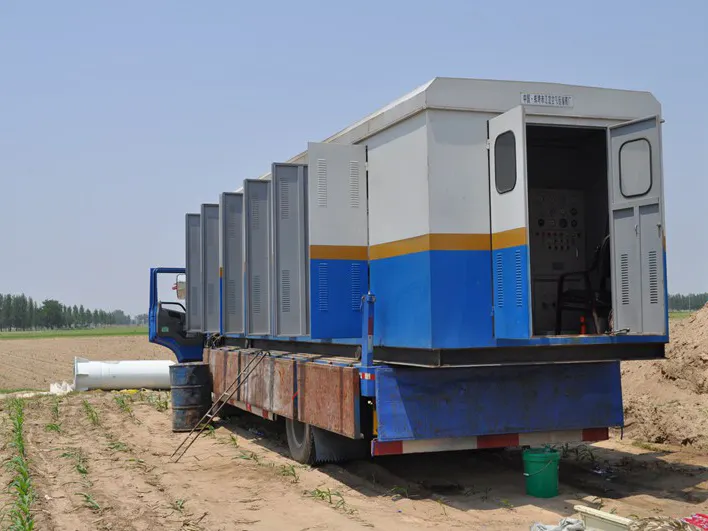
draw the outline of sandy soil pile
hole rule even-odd
[[[705,428],[708,424],[708,305],[687,319],[670,323],[671,344],[667,347],[667,359],[662,361],[642,362],[625,362],[622,367],[627,435],[652,442],[687,445],[702,449],[708,449],[708,432]]]

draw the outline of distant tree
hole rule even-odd
[[[14,298],[11,294],[7,294],[4,298],[2,312],[2,319],[4,324],[4,328],[9,330],[13,327],[14,317]]]
[[[110,315],[111,324],[116,325],[128,325],[132,322],[130,316],[125,314],[122,310],[114,310]]]
[[[16,329],[26,329],[26,313],[27,299],[25,295],[21,293],[21,295],[13,297],[13,327]]]
[[[92,316],[92,324],[93,322],[94,326],[98,326],[100,323],[100,318],[99,311],[97,310],[93,310]]]
[[[36,308],[34,300],[29,296],[27,306],[28,304],[28,329],[36,329]]]
[[[45,327],[53,329],[62,327],[63,323],[63,309],[61,304],[57,301],[52,299],[43,301],[41,310]]]
[[[674,294],[669,296],[669,310],[697,310],[704,306],[708,301],[708,293],[699,293],[697,294],[692,293],[688,294]]]

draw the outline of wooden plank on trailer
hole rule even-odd
[[[358,438],[360,434],[358,414],[359,407],[359,374],[357,369],[353,368],[303,362],[299,362],[297,366],[298,382],[298,417],[300,421],[337,433],[353,438]]]
[[[240,351],[229,349],[225,355],[224,366],[225,376],[224,380],[226,388],[232,387],[228,393],[235,391],[231,398],[228,402],[233,404],[235,402],[239,400],[240,394],[240,389],[236,389],[237,385],[236,381],[239,375],[240,363]]]
[[[294,409],[295,379],[295,363],[293,360],[273,358],[273,376],[271,400],[272,406],[272,412],[285,417],[294,418],[295,413]]]
[[[249,366],[244,376],[248,376],[242,388],[241,401],[254,406],[271,411],[270,394],[270,382],[272,382],[272,371],[273,369],[272,358],[268,357],[259,362],[251,360],[258,355],[258,351],[241,351],[241,363],[242,367]],[[247,365],[251,362],[250,366]]]
[[[222,388],[223,374],[222,365],[220,362],[222,357],[220,349],[210,349],[209,356],[209,361],[210,371],[212,378],[212,391],[216,398],[222,393]]]

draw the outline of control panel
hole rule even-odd
[[[533,320],[534,335],[547,335],[555,333],[558,286],[558,280],[561,274],[586,269],[585,254],[586,243],[584,197],[582,191],[559,189],[529,189],[529,214],[530,258],[532,282]],[[582,283],[577,279],[569,279],[564,289],[577,289],[582,287]]]
[[[543,276],[556,277],[563,273],[585,269],[585,217],[583,192],[578,190],[548,189],[529,189],[529,223],[531,272],[534,277]]]

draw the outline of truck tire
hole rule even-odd
[[[300,463],[311,465],[315,463],[316,455],[313,428],[308,424],[303,423],[296,420],[286,418],[286,432],[287,440],[290,452],[293,459]]]

